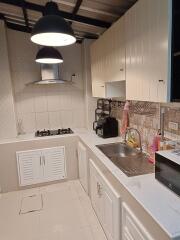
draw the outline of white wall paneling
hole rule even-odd
[[[92,97],[92,87],[91,74],[91,70],[90,51],[90,45],[92,44],[92,40],[85,39],[82,46],[83,48],[83,76],[84,82],[85,96],[85,113],[86,111],[85,117],[86,125],[88,129],[92,130],[93,123],[95,119],[95,110],[97,106],[97,99]]]
[[[16,137],[17,135],[14,104],[13,93],[13,89],[11,79],[10,69],[9,62],[9,58],[7,42],[6,30],[4,21],[0,21],[0,74],[1,72],[0,81],[0,139]]]

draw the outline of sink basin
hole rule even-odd
[[[148,162],[148,156],[144,153],[136,149],[132,148],[127,145],[123,143],[115,143],[111,144],[97,145],[97,146],[113,163],[129,177],[152,173],[154,172],[154,165]]]

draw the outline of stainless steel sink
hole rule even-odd
[[[154,165],[148,162],[148,156],[144,153],[136,149],[130,147],[126,144],[122,143],[115,143],[111,144],[97,145],[97,146],[114,164],[125,173],[128,177],[141,175],[151,173],[155,172],[154,171]]]

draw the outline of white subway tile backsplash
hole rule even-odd
[[[75,109],[77,110],[73,110],[73,127],[77,127],[80,128],[85,127],[85,116],[84,109],[78,109],[80,110]]]
[[[75,109],[82,109],[84,106],[84,95],[83,91],[79,90],[76,90],[72,91],[72,97],[73,101],[72,102],[72,108]]]
[[[35,113],[26,113],[22,114],[19,114],[18,117],[18,133],[21,134],[29,133],[37,131],[36,130],[36,122]]]
[[[40,89],[42,88],[35,88],[34,91],[35,96],[34,100],[34,104],[35,112],[44,112],[48,111],[48,103],[46,94],[46,90],[44,88]]]
[[[49,123],[49,117],[48,112],[45,112],[41,113],[36,113],[36,129],[39,130],[44,129],[48,129],[50,128]]]
[[[72,95],[71,91],[61,91],[61,93],[59,95],[59,100],[60,106],[59,106],[60,108],[58,109],[65,110],[71,110],[72,108],[72,104],[74,100],[73,98],[72,100]]]
[[[63,128],[72,127],[73,123],[73,115],[72,111],[66,110],[62,110],[60,113],[60,114],[62,125]]]
[[[48,106],[48,111],[58,111],[60,108],[60,101],[59,94],[61,93],[59,93],[55,91],[56,92],[50,92],[49,94],[49,91],[47,96]]]
[[[62,126],[60,112],[49,112],[49,121],[50,129],[55,129],[62,128]]]

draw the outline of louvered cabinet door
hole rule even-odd
[[[41,151],[37,150],[34,150],[30,151],[26,151],[18,152],[16,153],[17,157],[18,172],[19,180],[19,185],[22,186],[30,185],[38,183],[43,182],[43,173],[42,162]]]
[[[53,147],[55,148],[43,149],[42,151],[43,165],[44,177],[44,181],[52,181],[64,179],[66,178],[66,174],[65,155],[65,147]]]

